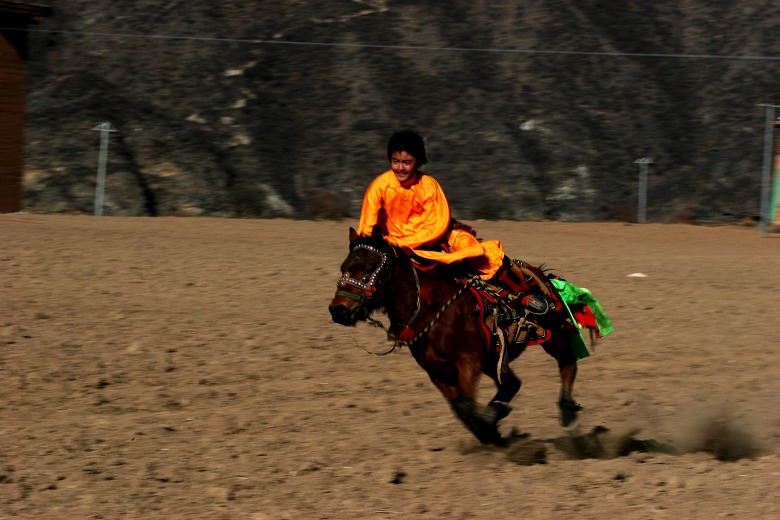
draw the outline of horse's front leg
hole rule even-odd
[[[477,438],[482,444],[490,444],[503,445],[504,442],[497,429],[497,423],[499,419],[499,412],[495,407],[479,405],[475,398],[477,384],[481,371],[475,368],[476,363],[462,360],[456,364],[457,374],[454,381],[450,381],[445,377],[437,377],[434,371],[429,371],[429,375],[432,381],[447,399],[456,415]]]
[[[558,403],[561,423],[565,428],[570,425],[577,419],[577,413],[583,408],[573,399],[573,386],[576,378],[577,370],[577,360],[567,339],[559,338],[557,341],[545,343],[543,347],[548,354],[555,358],[558,363],[561,380],[561,391]]]
[[[487,405],[493,408],[497,411],[497,420],[503,419],[511,412],[512,408],[509,403],[519,391],[521,386],[521,381],[514,373],[511,369],[502,374],[500,384],[499,382],[496,370],[489,372],[490,377],[492,378],[498,388],[495,395]]]

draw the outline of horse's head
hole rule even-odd
[[[382,290],[385,283],[389,280],[395,256],[395,250],[385,242],[378,227],[375,227],[372,237],[360,237],[353,228],[350,228],[350,252],[341,266],[341,276],[338,281],[336,294],[329,307],[333,321],[343,325],[354,325],[357,321],[366,320],[372,311],[382,306]]]

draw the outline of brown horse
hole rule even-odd
[[[422,269],[406,254],[386,242],[376,227],[372,237],[360,237],[350,228],[350,251],[342,266],[336,294],[329,307],[333,322],[349,326],[369,319],[372,311],[385,310],[390,322],[388,336],[399,344],[407,346],[420,366],[426,370],[431,380],[449,402],[456,415],[483,444],[503,445],[505,441],[498,432],[498,422],[511,412],[510,402],[520,388],[521,382],[507,364],[518,357],[528,342],[500,341],[502,332],[495,326],[501,322],[501,316],[496,310],[505,306],[479,288],[476,280],[457,279],[444,267]],[[526,336],[534,339],[558,362],[562,384],[559,402],[562,423],[565,427],[575,420],[580,407],[572,398],[572,389],[577,369],[577,359],[569,340],[572,325],[563,318],[561,312],[550,312],[534,319],[534,328],[541,334]],[[497,385],[497,393],[486,406],[475,402],[476,387],[483,372]]]

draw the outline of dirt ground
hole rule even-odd
[[[382,331],[363,325],[353,328],[332,324],[327,309],[347,246],[348,222],[190,218],[137,218],[16,214],[0,218],[0,518],[406,519],[603,518],[645,519],[780,518],[780,381],[777,310],[780,305],[780,234],[760,238],[757,228],[536,222],[471,222],[484,238],[500,238],[511,256],[541,265],[594,292],[616,327],[581,364],[574,396],[585,407],[576,430],[564,431],[557,422],[558,367],[541,349],[530,349],[511,365],[525,383],[501,429],[517,439],[509,448],[482,448],[462,425],[405,349],[383,357],[366,354],[389,348]],[[487,401],[493,390],[485,379],[480,396]]]

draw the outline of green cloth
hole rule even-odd
[[[580,304],[588,306],[593,314],[601,336],[605,336],[615,330],[600,304],[588,289],[579,287],[565,280],[551,279],[550,281],[558,291],[563,301],[567,306],[567,310],[571,317],[571,312],[568,306],[574,304]],[[578,360],[590,356],[581,333],[570,334],[570,341]],[[576,321],[572,315],[572,319],[576,324]]]
[[[569,335],[569,339],[570,343],[578,361],[584,359],[590,355],[585,343],[584,339],[581,333],[574,333]]]
[[[588,306],[594,315],[599,331],[599,335],[604,336],[614,332],[614,328],[602,307],[589,290],[585,288],[579,287],[568,281],[556,279],[550,279],[551,282],[559,292],[564,302],[568,305],[575,304],[579,304]]]

